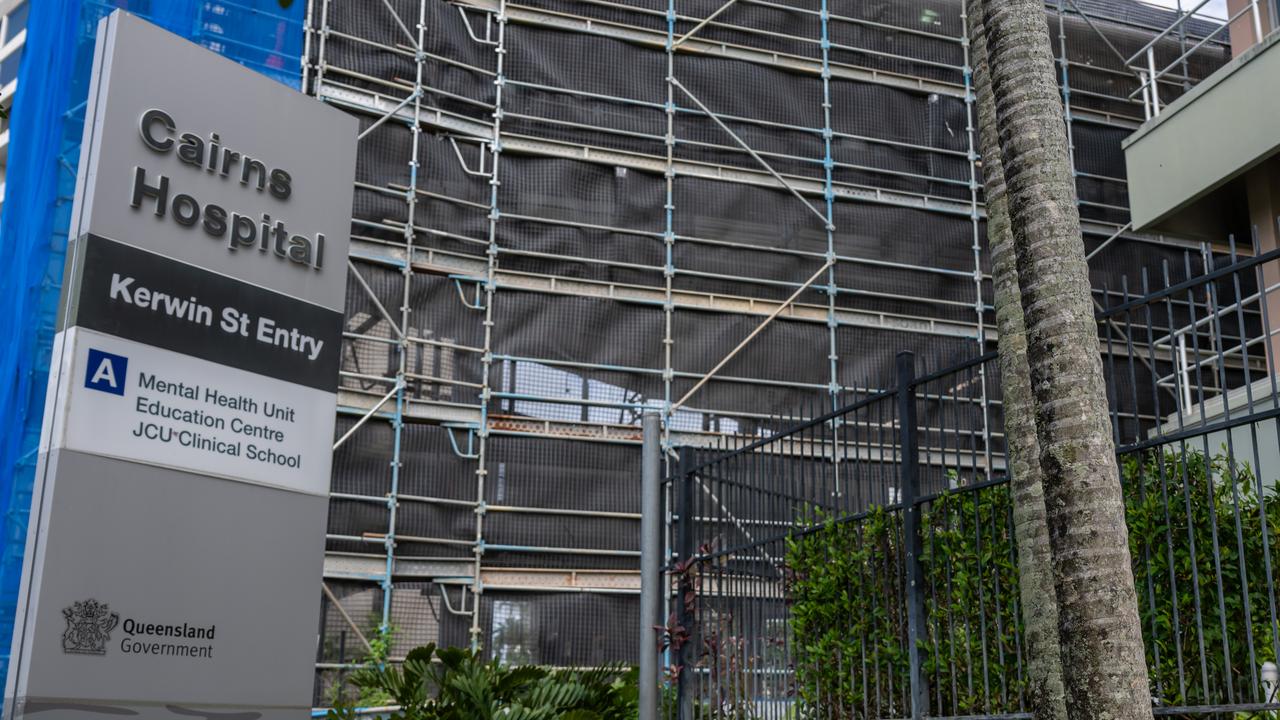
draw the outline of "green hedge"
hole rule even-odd
[[[1280,499],[1274,498],[1275,486],[1266,489],[1267,501],[1260,504],[1257,478],[1247,465],[1230,465],[1223,455],[1206,462],[1202,454],[1186,452],[1132,456],[1122,463],[1130,541],[1154,693],[1165,706],[1252,701],[1259,663],[1275,660],[1272,612],[1263,535],[1263,506],[1271,546],[1280,530]],[[827,522],[819,531],[789,540],[787,555],[797,693],[802,705],[822,707],[832,718],[897,717],[909,714],[907,640],[900,514],[874,508],[865,518],[850,522]],[[1009,496],[1005,485],[947,494],[927,506],[922,514],[927,638],[921,649],[933,714],[959,715],[1019,711],[1024,657]],[[1252,630],[1254,655],[1250,657],[1246,628]]]
[[[1259,664],[1276,660],[1272,619],[1277,599],[1267,573],[1268,555],[1280,532],[1280,502],[1274,484],[1264,490],[1265,502],[1259,502],[1259,482],[1248,465],[1231,465],[1223,454],[1212,458],[1207,469],[1204,454],[1189,452],[1185,456],[1172,454],[1131,459],[1124,463],[1131,550],[1152,679],[1152,692],[1168,704],[1189,705],[1253,699]],[[1252,632],[1252,657],[1247,638]]]

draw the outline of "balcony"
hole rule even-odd
[[[1257,193],[1270,196],[1273,183],[1258,180],[1276,176],[1269,169],[1280,146],[1280,132],[1273,120],[1280,115],[1280,93],[1276,92],[1276,78],[1280,76],[1280,52],[1273,49],[1280,41],[1280,33],[1263,34],[1270,23],[1269,13],[1257,3],[1241,3],[1220,31],[1230,31],[1235,56],[1230,62],[1167,105],[1161,105],[1158,88],[1174,73],[1179,61],[1158,64],[1150,51],[1130,58],[1131,66],[1144,77],[1141,93],[1149,119],[1123,142],[1128,177],[1132,224],[1136,230],[1154,231],[1219,242],[1234,234],[1245,248],[1259,222],[1258,212],[1264,204]]]

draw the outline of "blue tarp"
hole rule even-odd
[[[5,198],[0,223],[0,299],[0,422],[6,423],[0,436],[0,510],[4,517],[4,534],[0,538],[0,678],[5,678],[13,626],[60,285],[98,20],[120,7],[290,86],[299,87],[305,0],[29,0],[30,12],[16,96],[11,108],[10,137]]]

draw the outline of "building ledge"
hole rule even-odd
[[[1280,33],[1274,33],[1227,64],[1141,126],[1122,143],[1128,170],[1130,203],[1135,230],[1156,230],[1217,240],[1230,229],[1230,198],[1216,192],[1280,151],[1280,134],[1273,121],[1280,113],[1280,94],[1274,92],[1274,79],[1280,75],[1280,52],[1274,49],[1280,42]]]
[[[1123,149],[1127,150],[1129,146],[1137,142],[1171,120],[1181,111],[1204,97],[1274,45],[1280,42],[1280,33],[1271,33],[1260,43],[1254,45],[1239,56],[1234,58],[1202,81],[1193,88],[1162,109],[1160,115],[1145,122],[1121,143]]]
[[[1266,374],[1248,385],[1231,389],[1226,394],[1208,398],[1185,409],[1165,416],[1161,424],[1148,433],[1148,439],[1179,438],[1158,446],[1161,453],[1172,453],[1174,457],[1194,453],[1223,462],[1230,460],[1233,473],[1247,467],[1264,487],[1271,487],[1280,481],[1280,426],[1275,419],[1277,404],[1277,380]],[[1215,482],[1226,482],[1230,480],[1222,474],[1227,465],[1223,463],[1215,469]]]
[[[1151,437],[1162,437],[1183,431],[1206,427],[1270,410],[1276,407],[1277,392],[1275,387],[1280,386],[1280,381],[1264,374],[1247,386],[1241,386],[1194,404],[1185,410],[1168,414],[1161,425],[1152,432]]]

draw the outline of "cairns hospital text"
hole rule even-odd
[[[213,239],[225,239],[229,251],[256,249],[261,253],[317,270],[323,268],[325,237],[321,232],[311,236],[291,233],[285,222],[266,213],[252,215],[233,212],[215,203],[202,204],[190,194],[172,192],[170,177],[163,174],[150,175],[145,167],[137,166],[133,169],[131,205],[137,211],[149,205],[156,216],[162,218],[169,216],[180,226],[200,226]],[[218,133],[212,132],[205,138],[190,132],[179,132],[175,118],[161,109],[149,109],[142,114],[139,127],[143,144],[154,152],[166,155],[174,153],[179,161],[199,171],[238,181],[245,188],[265,193],[280,201],[287,201],[293,192],[293,178],[287,170],[268,167],[264,162],[223,146]]]

